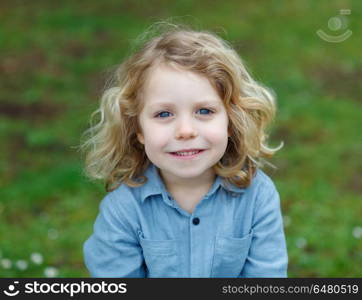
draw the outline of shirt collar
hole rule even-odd
[[[163,181],[158,172],[158,169],[153,163],[149,162],[149,165],[146,170],[144,175],[147,177],[147,182],[142,186],[141,191],[141,201],[144,202],[149,196],[158,194],[163,195],[167,198],[167,196],[171,196],[164,185]],[[208,197],[215,193],[220,186],[226,190],[233,193],[243,193],[245,190],[245,188],[240,188],[223,180],[218,174],[211,188],[205,197]]]
[[[163,189],[164,187],[163,183],[157,171],[156,167],[153,163],[149,162],[149,165],[146,170],[144,174],[147,178],[147,182],[141,187],[141,201],[144,202],[146,198],[147,198],[152,195],[161,194],[163,193]]]

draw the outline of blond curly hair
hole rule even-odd
[[[216,174],[222,177],[229,184],[233,184],[240,188],[247,187],[251,182],[257,167],[262,167],[266,164],[275,167],[264,159],[272,157],[276,151],[283,147],[283,141],[277,148],[270,148],[266,143],[268,136],[266,132],[267,126],[273,121],[276,111],[275,98],[270,90],[253,80],[239,56],[230,44],[213,32],[202,30],[195,30],[187,26],[168,23],[153,29],[152,33],[159,32],[155,36],[149,37],[151,30],[142,35],[143,44],[119,65],[113,75],[111,86],[104,91],[99,108],[92,114],[90,128],[84,132],[80,148],[85,154],[85,173],[89,178],[105,180],[106,191],[112,191],[123,183],[132,187],[140,186],[148,180],[143,174],[150,162],[145,153],[143,145],[137,140],[137,134],[141,129],[138,117],[143,107],[142,95],[144,84],[151,69],[161,63],[172,64],[207,77],[222,99],[229,118],[229,138],[227,148],[221,160],[213,168]],[[93,125],[92,121],[98,115],[98,121]]]

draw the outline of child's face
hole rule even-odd
[[[180,179],[195,179],[212,171],[212,167],[221,159],[225,152],[228,140],[228,116],[222,101],[206,77],[201,76],[193,72],[177,69],[164,65],[160,65],[153,70],[144,89],[144,106],[139,118],[140,124],[143,132],[137,134],[138,139],[145,147],[146,154],[152,163],[156,165],[167,178]],[[191,156],[178,156],[170,153],[185,149],[204,149],[201,153]],[[204,101],[208,103],[198,103]]]

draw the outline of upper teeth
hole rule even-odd
[[[181,152],[176,152],[177,155],[193,155],[198,153],[200,151],[198,150],[199,151],[195,151]]]

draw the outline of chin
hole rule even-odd
[[[186,168],[184,171],[177,170],[171,171],[173,170],[165,170],[168,172],[174,174],[174,175],[185,179],[197,177],[203,175],[207,169],[197,169],[189,170],[189,172]]]

